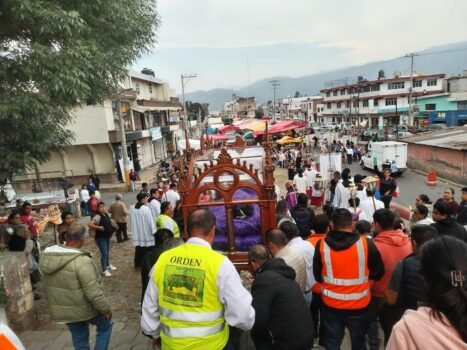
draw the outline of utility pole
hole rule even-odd
[[[271,80],[270,82],[273,88],[274,93],[273,107],[273,111],[274,115],[273,116],[273,120],[275,120],[276,114],[276,90],[280,84],[278,80]]]
[[[184,129],[188,128],[187,127],[188,122],[186,113],[185,94],[185,86],[191,78],[196,78],[197,76],[197,74],[182,74],[181,76],[182,94],[183,114],[184,125]]]
[[[128,187],[129,181],[129,160],[128,158],[127,147],[125,129],[124,120],[122,112],[122,105],[120,97],[120,95],[117,100],[117,112],[119,120],[121,137],[121,143],[123,163],[123,171],[122,176],[125,183]]]
[[[411,53],[406,55],[405,57],[409,57],[411,58],[410,77],[409,97],[409,126],[413,126],[414,124],[413,116],[412,111],[412,103],[413,83],[413,78],[414,60],[414,56],[415,56],[419,55],[416,53]]]

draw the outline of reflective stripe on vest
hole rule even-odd
[[[222,349],[228,341],[229,335],[229,328],[225,326],[224,311],[224,306],[219,300],[217,282],[220,268],[226,257],[205,246],[189,243],[167,251],[161,255],[154,269],[154,277],[158,292],[158,297],[161,329],[162,349],[181,350],[187,349],[191,350]]]
[[[342,294],[333,292],[327,289],[323,289],[322,294],[331,298],[339,300],[349,301],[354,300],[358,300],[368,295],[369,294],[369,290],[368,289],[360,293],[358,293]]]
[[[163,316],[173,320],[188,322],[206,322],[215,321],[219,319],[224,317],[224,310],[209,312],[195,312],[177,311],[161,307],[160,308],[160,314]]]
[[[340,286],[348,286],[359,285],[368,282],[368,276],[365,276],[365,257],[362,239],[359,239],[356,244],[358,257],[358,273],[359,277],[356,279],[346,279],[334,278],[333,274],[330,248],[323,239],[324,247],[324,260],[326,268],[327,276],[323,276],[323,281],[329,283]]]
[[[322,240],[320,248],[323,268],[322,275],[322,299],[324,304],[330,307],[338,309],[361,309],[367,306],[371,300],[369,278],[368,280],[369,271],[367,266],[367,257],[368,251],[366,239],[360,237],[353,245],[346,249],[340,251],[332,250],[326,242]]]
[[[225,323],[221,324],[207,327],[195,327],[171,328],[161,323],[161,331],[167,336],[171,338],[196,338],[209,336],[220,332],[224,329]]]

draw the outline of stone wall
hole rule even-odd
[[[5,287],[10,295],[6,307],[6,312],[10,327],[16,332],[34,329],[37,325],[37,319],[35,311],[32,287],[29,276],[29,272],[25,254],[22,252],[0,252],[0,268],[3,267],[5,278]]]
[[[438,176],[460,184],[465,184],[467,176],[467,152],[465,151],[430,146],[418,144],[408,143],[408,152],[407,161],[410,168],[427,172],[435,170]]]

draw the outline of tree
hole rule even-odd
[[[301,95],[299,91],[296,91],[294,97],[295,98],[301,97]]]
[[[258,107],[255,111],[255,118],[258,119],[262,119],[264,115],[264,111],[263,111],[262,107]]]
[[[96,104],[115,93],[119,82],[125,75],[127,67],[151,47],[155,41],[155,33],[159,23],[155,0],[106,0],[84,1],[52,0],[2,0],[0,7],[0,180],[10,176],[13,172],[45,162],[49,159],[51,152],[63,149],[73,141],[71,109],[85,103]]]
[[[191,121],[192,120],[197,119],[199,114],[201,117],[201,121],[204,121],[205,117],[207,117],[209,113],[209,104],[207,103],[201,103],[197,102],[187,101],[186,104],[187,114]]]

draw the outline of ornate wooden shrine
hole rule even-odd
[[[201,141],[201,150],[195,150],[190,147],[188,138],[186,133],[186,149],[179,157],[179,192],[181,196],[184,219],[186,223],[189,212],[199,208],[205,208],[213,212],[216,217],[216,236],[213,249],[225,252],[238,268],[245,268],[248,262],[247,253],[251,245],[264,242],[264,233],[276,226],[276,198],[274,178],[274,164],[272,160],[272,143],[269,138],[268,129],[262,147],[246,147],[237,141],[231,148],[216,149],[212,140]]]

